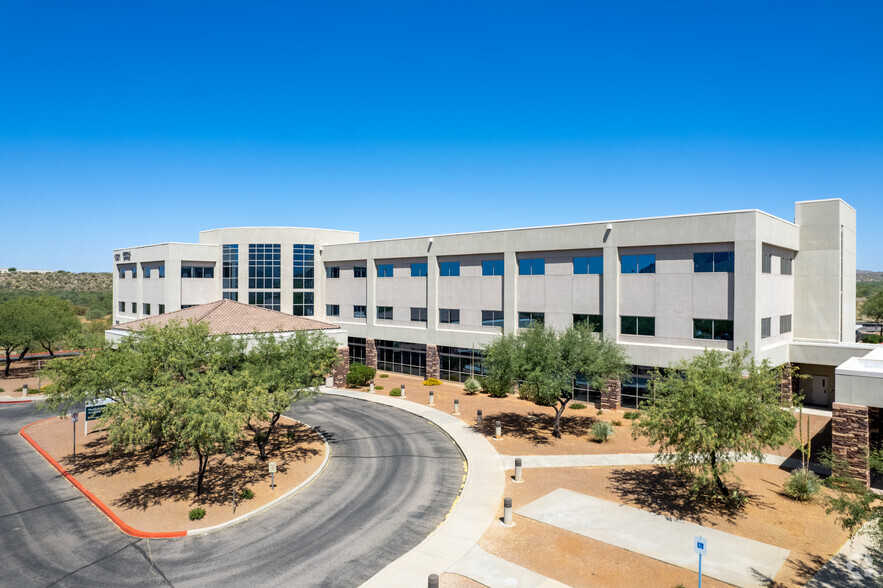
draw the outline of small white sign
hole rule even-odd
[[[269,462],[268,466],[269,468],[269,473],[276,473],[276,462]]]
[[[707,542],[702,536],[696,536],[695,539],[694,551],[700,555],[706,555]]]

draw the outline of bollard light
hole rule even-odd
[[[482,411],[483,410],[479,409],[477,411],[477,424],[479,424],[479,426],[482,422]]]
[[[454,399],[454,410],[453,414],[456,415],[460,415],[459,400],[460,399]]]
[[[504,526],[513,526],[512,519],[512,500],[509,496],[504,499],[504,513],[503,522]]]
[[[428,580],[428,588],[439,588],[439,578],[437,574],[430,574]]]
[[[498,420],[495,423],[495,439],[499,440],[500,438],[501,440],[501,422],[502,421]]]
[[[402,399],[406,398],[405,384],[402,384],[400,388],[401,392],[401,397]]]
[[[434,406],[434,392],[431,388],[429,391],[429,404],[430,406]]]
[[[373,379],[372,379],[369,384],[369,393],[373,393],[372,394],[375,392],[375,385]]]
[[[518,483],[522,483],[522,458],[515,458],[515,467],[514,482]]]

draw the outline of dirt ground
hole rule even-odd
[[[524,482],[518,485],[507,477],[506,496],[512,497],[514,510],[560,487],[698,524],[788,549],[792,552],[775,579],[776,587],[803,585],[849,538],[825,509],[820,497],[810,504],[798,503],[786,497],[780,489],[789,473],[770,465],[736,464],[735,472],[751,499],[745,507],[732,510],[706,499],[691,499],[687,482],[660,466],[525,469],[523,474]],[[514,514],[515,527],[509,528],[494,524],[478,543],[488,552],[575,587],[696,585],[696,574],[668,564]],[[702,584],[711,587],[727,584],[704,578]]]
[[[47,360],[25,360],[13,362],[10,367],[10,376],[7,378],[3,376],[5,365],[5,360],[0,362],[0,396],[11,397],[17,398],[23,396],[21,392],[15,390],[20,390],[23,385],[28,385],[30,394],[34,394],[38,392],[38,387],[48,384],[44,379],[38,379],[36,374],[38,367],[45,364]]]
[[[217,455],[211,458],[204,482],[205,489],[201,496],[196,496],[197,465],[195,458],[185,460],[180,467],[171,464],[167,454],[151,460],[147,451],[111,456],[105,433],[99,432],[83,436],[83,422],[77,423],[76,463],[73,458],[73,425],[69,419],[53,417],[28,427],[25,432],[91,492],[127,524],[142,532],[166,532],[202,528],[220,524],[264,505],[301,483],[321,466],[326,450],[324,442],[317,433],[305,425],[284,417],[279,423],[268,448],[268,462],[262,462],[249,433],[234,456]],[[255,492],[252,500],[237,501],[234,513],[233,490],[247,487]],[[189,521],[188,513],[194,507],[203,507],[207,512],[203,520]],[[270,490],[269,461],[277,462],[276,489]]]
[[[562,439],[555,439],[551,434],[555,411],[553,407],[540,406],[514,395],[504,398],[493,398],[481,393],[473,395],[466,394],[461,383],[445,382],[438,386],[424,386],[422,377],[379,371],[374,383],[384,388],[374,393],[386,395],[393,389],[406,384],[406,401],[428,404],[430,388],[434,393],[434,404],[437,409],[453,413],[454,399],[459,399],[460,419],[476,428],[492,441],[498,452],[504,455],[534,455],[654,453],[657,449],[642,438],[632,439],[631,421],[623,417],[629,409],[600,411],[593,403],[580,410],[570,408],[571,402],[561,418]],[[803,417],[805,430],[808,417],[814,455],[824,447],[830,447],[830,417],[807,415]],[[588,431],[597,420],[615,423],[615,433],[608,442],[598,443],[591,439]],[[770,449],[766,453],[798,458],[801,454],[792,446],[784,446],[776,450]],[[501,421],[502,440],[493,440],[496,419]],[[483,413],[481,426],[476,424],[477,409]]]

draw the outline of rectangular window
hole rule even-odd
[[[270,289],[279,289],[281,285],[281,244],[257,244],[251,243],[249,247],[248,261],[249,271],[249,289],[263,290]],[[264,299],[264,295],[256,298]],[[271,306],[276,303],[270,301]],[[279,308],[272,308],[278,311]],[[249,298],[253,298],[250,293]]]
[[[280,292],[276,291],[255,291],[249,292],[249,304],[268,309],[279,311],[281,310]]]
[[[714,253],[710,252],[697,252],[693,254],[694,262],[694,273],[709,273],[714,271]]]
[[[159,304],[158,307],[158,314],[165,314],[165,305],[163,304]]]
[[[150,315],[151,307],[152,306],[148,303],[144,303],[143,302],[142,307],[143,314],[148,315]]]
[[[734,271],[734,252],[699,252],[694,254],[694,273],[714,272],[731,273]]]
[[[779,332],[782,334],[791,332],[792,328],[792,315],[781,315],[780,318],[780,328]]]
[[[353,314],[354,318],[367,318],[367,313],[366,306],[362,305],[355,305],[353,308]]]
[[[518,259],[519,269],[519,275],[545,275],[545,258],[535,258],[533,259]]]
[[[439,322],[446,324],[460,324],[460,318],[459,309],[439,309]]]
[[[428,266],[427,262],[420,262],[416,263],[411,263],[410,265],[411,277],[422,277],[427,276]]]
[[[535,325],[540,325],[544,324],[544,313],[532,312],[518,312],[518,324],[519,328],[526,328]]]
[[[165,268],[164,264],[158,266],[158,270],[159,278],[165,278]]]
[[[353,270],[354,274],[354,278],[367,278],[367,266],[354,266]]]
[[[314,292],[293,292],[293,307],[292,314],[296,316],[314,316]]]
[[[340,306],[335,304],[326,304],[326,316],[340,316]]]
[[[118,269],[118,274],[120,279],[125,279],[125,268],[121,267],[119,268]]]
[[[411,307],[410,312],[410,318],[411,322],[427,322],[427,309],[424,307]]]
[[[651,337],[655,336],[655,317],[621,316],[621,334],[628,335],[650,336]]]
[[[181,310],[189,308],[193,306],[194,305],[186,305],[182,304],[181,306]]]
[[[480,350],[476,350],[469,348],[458,348],[442,346],[438,346],[440,379],[463,382],[470,377],[484,375],[484,371],[482,368],[482,355]]]
[[[703,319],[693,319],[693,326],[694,330],[693,337],[695,339],[720,340],[729,341],[733,340],[733,320]]]
[[[136,312],[137,314],[137,304],[134,302],[132,302],[131,305],[131,313],[135,314]]]
[[[451,261],[449,262],[440,262],[439,265],[440,272],[440,276],[460,276],[460,261]]]
[[[419,376],[426,376],[426,345],[406,342],[379,340],[375,340],[377,355],[377,365],[378,369]]]
[[[586,327],[591,331],[601,333],[603,330],[603,315],[573,314],[573,325],[582,325]]]
[[[393,264],[377,264],[377,278],[388,277],[393,277]]]
[[[762,273],[767,273],[767,274],[771,273],[772,258],[772,254],[768,254],[764,253],[762,257]]]
[[[762,318],[761,323],[761,338],[769,338],[771,335],[771,318]]]
[[[222,248],[222,289],[227,290],[234,290],[238,289],[238,244],[224,244]]]
[[[301,289],[310,290],[314,288],[314,245],[310,244],[293,244],[293,289]],[[313,316],[311,311],[309,316]]]
[[[603,257],[599,256],[594,256],[590,257],[573,257],[573,272],[575,275],[582,274],[603,274]]]
[[[780,264],[780,273],[783,275],[792,275],[792,263],[793,259],[789,257],[781,257]]]
[[[393,320],[393,307],[389,306],[377,306],[377,320]]]
[[[238,292],[236,291],[226,291],[222,293],[222,298],[225,299],[234,301],[238,301]]]
[[[125,302],[120,301],[119,303],[118,301],[118,311],[121,312],[125,312]]]
[[[621,256],[621,273],[625,274],[630,273],[656,273],[655,258],[655,254],[644,254],[642,255],[625,255]]]
[[[504,260],[482,260],[482,276],[504,276]]]
[[[149,266],[143,266],[143,273],[145,278],[150,278],[151,276],[151,267]]]
[[[367,347],[367,343],[365,338],[348,337],[349,358],[350,364],[357,363],[365,365],[366,363]]]
[[[326,279],[336,279],[340,277],[340,270],[339,266],[331,266],[326,268]]]
[[[734,272],[734,252],[714,252],[714,272],[729,273]]]
[[[496,327],[503,328],[504,324],[503,311],[492,311],[482,310],[482,326]]]
[[[137,266],[136,266],[132,268],[132,278],[136,278],[137,276]]]
[[[193,266],[181,266],[181,278],[213,278],[213,267]]]

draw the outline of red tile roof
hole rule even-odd
[[[191,321],[208,323],[211,334],[240,334],[301,331],[306,330],[327,330],[340,328],[335,325],[304,317],[291,315],[272,310],[224,299],[215,302],[193,306],[189,308],[114,325],[112,329],[139,330],[146,325],[163,326],[172,321],[186,322]]]

